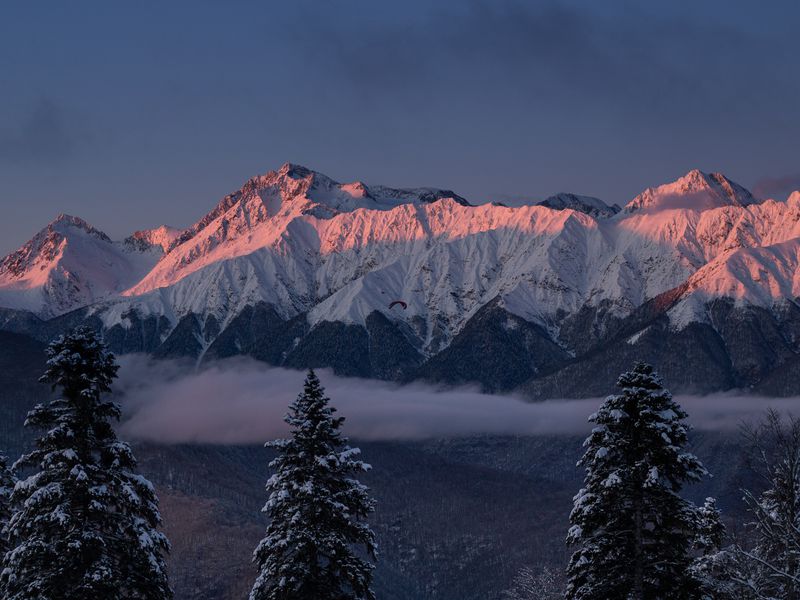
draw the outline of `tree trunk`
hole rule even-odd
[[[643,532],[643,518],[641,504],[641,497],[636,497],[634,511],[634,539],[635,543],[634,550],[635,555],[633,585],[633,597],[642,600],[644,599],[644,569]],[[637,496],[641,493],[637,490]]]

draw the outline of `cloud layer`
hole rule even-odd
[[[123,435],[130,439],[168,443],[248,444],[263,442],[286,434],[286,427],[282,420],[288,405],[301,389],[304,376],[302,372],[270,367],[248,359],[227,361],[199,371],[175,362],[151,362],[141,356],[123,357],[119,386],[126,415],[122,428]],[[601,399],[555,400],[531,404],[517,397],[484,394],[469,388],[447,389],[418,384],[400,386],[384,382],[340,378],[323,369],[319,374],[332,403],[346,419],[345,434],[358,439],[383,440],[465,436],[479,434],[541,435],[548,434],[583,434],[588,431],[587,418],[599,405]],[[734,430],[743,421],[758,418],[768,406],[784,411],[796,411],[797,398],[769,399],[732,395],[678,398],[690,414],[690,422],[699,429]]]

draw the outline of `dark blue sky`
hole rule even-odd
[[[690,169],[719,170],[756,191],[782,197],[800,182],[800,59],[796,36],[800,22],[800,4],[793,2],[676,1],[659,3],[613,2],[402,1],[252,2],[195,0],[190,2],[48,2],[4,3],[0,9],[0,253],[16,247],[61,211],[80,215],[115,237],[163,222],[179,226],[193,222],[247,178],[288,161],[301,163],[339,179],[403,186],[428,185],[452,188],[473,201],[544,196],[560,191],[591,194],[621,204],[649,185],[671,180]]]

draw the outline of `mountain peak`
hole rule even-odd
[[[131,252],[138,249],[114,242],[104,233],[79,217],[62,213],[17,250],[0,260],[0,293],[5,307],[33,312],[44,318],[54,317],[120,293],[140,279],[153,268],[160,255],[153,252]],[[158,228],[150,232],[152,237],[170,236],[169,228]]]
[[[58,258],[69,240],[90,239],[103,244],[112,244],[111,239],[103,232],[95,228],[83,219],[61,212],[57,217],[35,235],[20,248],[0,260],[0,274],[7,277],[18,278],[24,277],[35,263],[40,269]]]
[[[612,217],[622,209],[616,204],[610,206],[598,198],[567,193],[562,192],[544,199],[536,204],[542,206],[556,210],[562,210],[569,209],[584,213],[596,218]]]
[[[278,175],[283,176],[290,177],[294,179],[304,179],[317,173],[302,165],[286,162],[276,172]]]
[[[727,206],[744,207],[758,202],[748,190],[731,180],[721,173],[715,172],[707,173],[697,169],[693,169],[673,182],[649,188],[640,194],[624,207],[624,213],[630,213],[643,210],[655,211],[666,209],[688,209],[702,211]]]
[[[59,213],[50,223],[50,225],[54,225],[62,223],[67,224],[72,224],[82,226],[88,225],[88,223],[84,220],[79,217],[74,216],[64,213]]]
[[[103,232],[94,227],[82,218],[66,214],[61,212],[57,217],[48,224],[39,234],[51,231],[56,231],[60,233],[66,233],[71,229],[78,229],[105,241],[111,241],[109,237]]]
[[[348,211],[358,208],[390,208],[401,203],[430,203],[449,198],[465,207],[471,204],[452,190],[428,187],[408,188],[393,188],[377,185],[368,185],[359,180],[343,184],[319,172],[298,164],[286,162],[277,171],[271,172],[264,178],[258,180],[262,183],[273,183],[275,179],[291,179],[295,181],[303,182],[306,186],[303,190],[312,201],[329,206],[338,211]],[[358,202],[359,198],[370,202]]]
[[[676,180],[674,183],[679,183],[692,187],[707,187],[709,184],[709,175],[701,170],[696,168],[689,171],[684,175]]]
[[[286,162],[276,171],[270,171],[266,175],[254,177],[249,181],[256,182],[256,187],[264,187],[277,184],[289,188],[290,194],[303,195],[314,189],[328,190],[341,184],[326,175],[302,165]]]
[[[65,214],[60,214],[20,248],[0,260],[0,287],[6,307],[31,311],[43,317],[52,317],[89,304],[119,292],[139,279],[154,266],[156,256],[131,253],[112,241],[107,235],[80,218]]]
[[[183,230],[165,225],[162,225],[156,228],[136,231],[124,240],[125,245],[137,251],[146,251],[155,248],[160,248],[162,252],[166,252],[180,236]]]

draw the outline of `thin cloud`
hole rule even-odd
[[[270,367],[249,359],[237,359],[220,363],[201,371],[177,362],[153,362],[137,355],[122,358],[123,365],[118,387],[126,413],[122,428],[123,435],[131,439],[169,443],[256,444],[285,435],[286,427],[282,419],[288,406],[302,387],[304,372]],[[602,399],[563,400],[529,403],[518,397],[483,394],[472,388],[445,389],[419,384],[401,386],[383,382],[340,378],[323,369],[320,377],[333,404],[346,419],[345,433],[357,439],[385,440],[467,436],[478,434],[541,435],[563,434],[582,435],[590,430],[586,419],[599,405]],[[742,421],[757,419],[769,405],[782,411],[796,411],[797,399],[768,399],[722,394],[713,396],[678,398],[690,414],[690,422],[699,429],[735,430]]]

